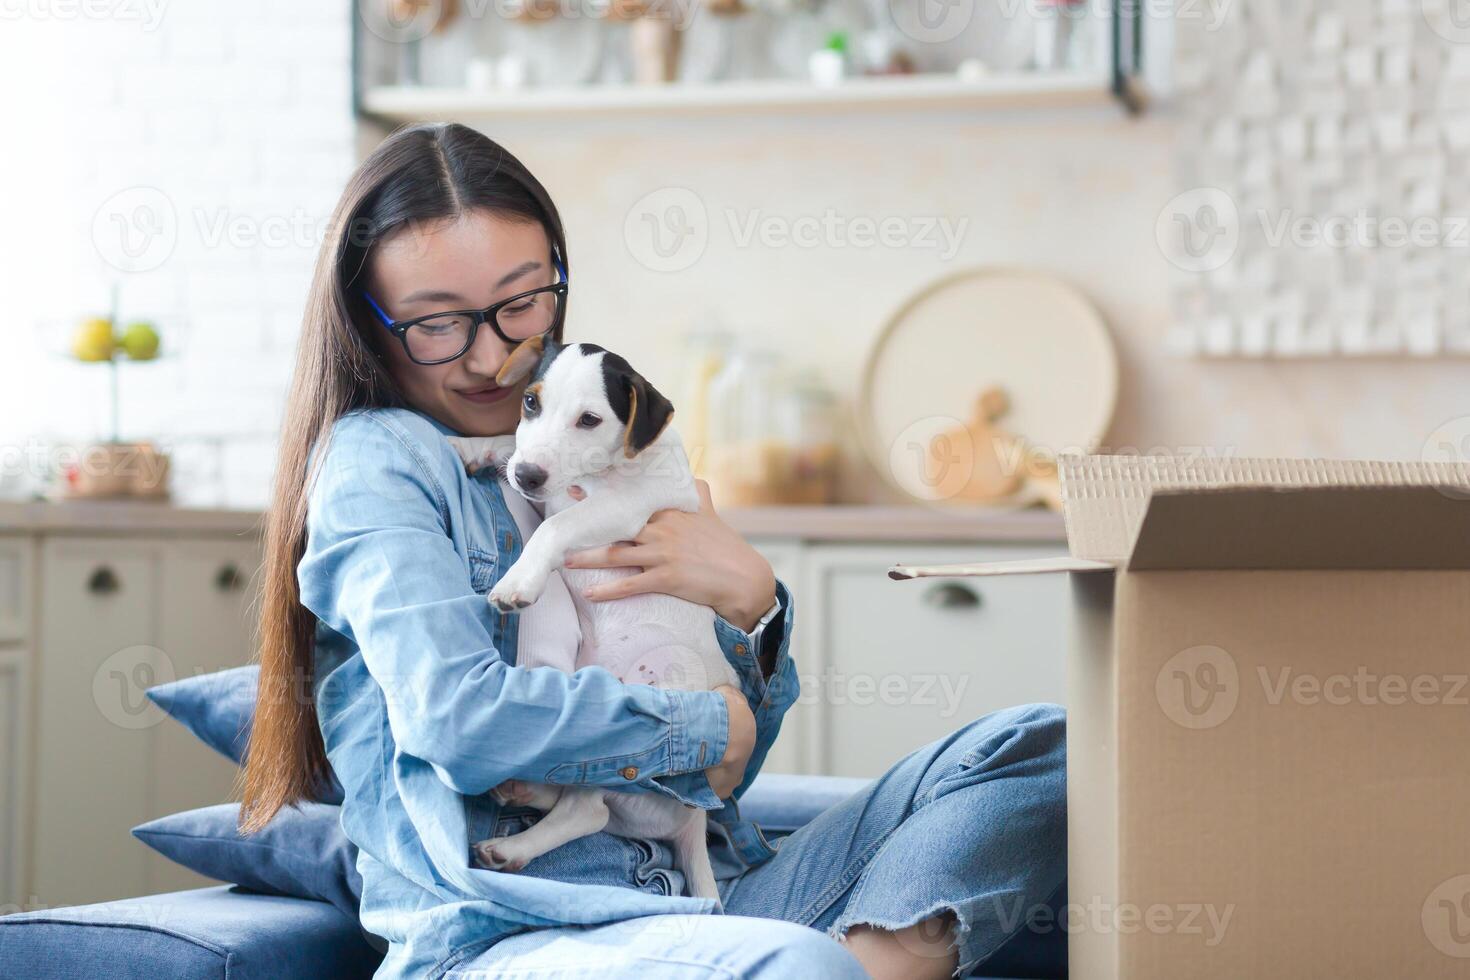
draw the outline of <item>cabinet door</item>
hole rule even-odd
[[[158,646],[169,655],[179,679],[250,663],[253,655],[253,605],[256,598],[260,551],[256,541],[224,539],[169,542],[163,549]],[[235,791],[238,767],[200,742],[182,726],[171,720],[151,729],[150,782],[154,789],[147,804],[149,818],[239,799]],[[152,892],[174,891],[214,883],[157,855],[148,855],[146,890]]]
[[[27,887],[26,817],[29,811],[27,799],[30,768],[29,747],[29,703],[31,698],[28,653],[23,647],[0,647],[0,914],[29,907]]]
[[[0,913],[27,906],[29,789],[31,768],[30,709],[32,694],[30,666],[31,608],[32,543],[28,537],[0,537]]]
[[[886,569],[896,561],[929,563],[1021,559],[1056,554],[1056,547],[896,545],[860,547],[834,545],[812,547],[807,558],[815,596],[808,600],[809,615],[803,624],[818,645],[818,656],[803,678],[803,700],[817,715],[819,771],[846,776],[877,776],[908,752],[996,709],[1037,701],[1064,703],[1064,656],[1070,607],[1065,576],[1019,576],[1014,578],[896,581],[887,578]]]
[[[20,644],[26,640],[30,631],[29,622],[31,611],[29,580],[31,573],[31,545],[29,539],[0,537],[0,644]]]
[[[812,760],[809,754],[811,739],[809,711],[799,703],[789,709],[783,720],[781,732],[762,765],[762,772],[803,774],[811,772]],[[792,602],[798,623],[805,610],[801,594],[804,590],[802,548],[798,542],[778,539],[754,539],[751,543],[771,563],[774,575],[786,585],[792,596]],[[789,653],[799,667],[804,662],[805,654],[801,644],[806,635],[800,628],[793,631]]]
[[[159,548],[152,543],[121,540],[49,539],[42,548],[38,655],[33,892],[39,902],[51,906],[108,900],[139,894],[146,882],[147,849],[129,835],[130,828],[151,816],[150,732],[165,718],[145,697],[146,688],[172,677],[172,663],[156,644]]]

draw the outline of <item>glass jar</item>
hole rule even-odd
[[[779,494],[785,504],[819,505],[832,503],[836,495],[839,465],[837,401],[835,396],[811,373],[799,377],[786,392],[782,406],[783,424],[789,449],[788,467]]]
[[[784,464],[785,444],[777,413],[780,380],[777,357],[767,350],[736,349],[710,384],[708,426],[708,456],[705,473],[717,506],[747,507],[779,503],[779,484]]]
[[[675,425],[684,444],[694,476],[706,479],[711,435],[709,425],[712,382],[727,362],[733,340],[726,332],[697,330],[686,333],[682,357],[682,375],[675,396]]]

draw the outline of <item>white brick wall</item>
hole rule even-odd
[[[0,307],[6,317],[0,333],[0,444],[17,447],[38,436],[57,449],[108,436],[106,369],[75,364],[55,354],[76,319],[106,312],[111,281],[121,283],[122,319],[156,318],[176,356],[155,364],[123,366],[122,437],[155,439],[175,454],[175,498],[185,504],[260,507],[266,500],[303,303],[322,228],[355,160],[350,95],[350,4],[334,0],[225,4],[202,0],[116,0],[102,18],[64,18],[61,5],[16,4],[0,15],[0,85],[7,94],[7,133],[0,141]],[[146,219],[155,211],[175,218],[176,241],[154,268],[125,272],[108,263],[122,241],[113,220]],[[98,208],[134,186],[157,189],[129,199],[94,232]],[[154,8],[161,13],[152,29],[138,15]]]
[[[1180,194],[1160,213],[1160,243],[1168,241],[1179,270],[1175,295],[1178,320],[1169,337],[1175,349],[1207,356],[1291,357],[1470,354],[1470,315],[1465,295],[1464,257],[1470,248],[1470,180],[1466,179],[1470,129],[1464,110],[1470,102],[1470,34],[1455,0],[1314,0],[1290,4],[1256,2],[1231,5],[1216,30],[1201,18],[1180,16],[1178,64],[1183,96],[1178,133]]]

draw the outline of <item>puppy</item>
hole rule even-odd
[[[561,345],[536,338],[519,345],[496,376],[504,387],[530,378],[522,400],[522,416],[511,447],[508,438],[450,439],[470,469],[495,466],[518,493],[545,508],[545,519],[526,544],[522,554],[489,594],[488,601],[501,611],[522,610],[521,635],[554,635],[556,630],[536,624],[540,600],[558,571],[570,592],[581,634],[574,667],[600,666],[626,682],[687,691],[739,684],[716,640],[712,609],[659,593],[593,603],[582,596],[593,585],[635,573],[634,569],[564,569],[566,554],[634,538],[657,510],[698,511],[699,497],[681,441],[669,424],[674,406],[621,357],[592,344]],[[496,789],[501,800],[544,810],[545,816],[525,832],[476,844],[476,859],[487,868],[512,871],[565,842],[599,831],[671,842],[692,895],[720,901],[706,846],[706,812],[654,793],[624,793],[593,787],[563,787],[511,781]],[[523,665],[565,664],[558,651],[523,648],[518,661]]]

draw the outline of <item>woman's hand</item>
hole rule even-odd
[[[662,593],[712,607],[723,619],[748,632],[775,601],[775,579],[770,564],[715,513],[707,482],[698,479],[697,484],[701,505],[698,513],[669,510],[656,512],[633,541],[569,554],[566,568],[637,567],[640,573],[587,589],[586,597],[598,602],[643,593]]]
[[[728,798],[744,778],[744,774],[756,742],[756,727],[754,718],[744,695],[737,689],[728,685],[722,685],[714,689],[726,699],[729,717],[729,733],[725,753],[719,764],[706,770],[706,775],[712,789],[720,799]]]

